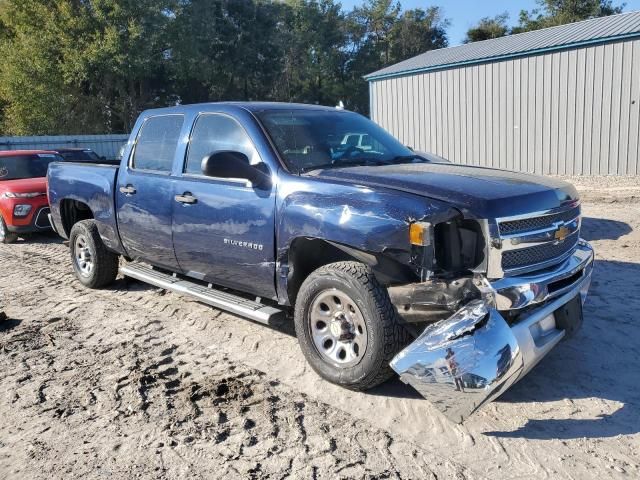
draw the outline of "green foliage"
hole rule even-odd
[[[71,107],[71,99],[56,68],[62,52],[55,45],[59,33],[55,27],[55,22],[39,28],[30,20],[35,15],[44,18],[56,17],[56,11],[37,4],[3,2],[0,17],[3,34],[0,40],[0,56],[3,60],[0,69],[0,96],[3,100],[3,116],[7,131],[18,134],[39,133],[56,128],[56,124],[65,122],[64,112]]]
[[[529,11],[520,11],[519,25],[513,28],[512,33],[517,33],[535,30],[593,18],[606,16],[623,12],[624,5],[614,6],[612,0],[537,0],[539,8]]]
[[[349,108],[366,113],[368,109],[368,86],[361,76],[424,51],[447,46],[446,31],[448,24],[438,7],[403,11],[399,3],[388,0],[368,0],[360,7],[346,13],[335,0],[0,0],[0,129],[7,135],[128,132],[140,111],[148,108],[183,103],[229,100],[261,100],[292,101],[333,105],[342,100]]]
[[[539,7],[530,11],[522,10],[519,16],[519,24],[510,29],[508,25],[508,16],[506,12],[493,18],[489,17],[482,18],[478,23],[467,31],[465,43],[478,41],[501,37],[506,35],[520,33],[600,17],[621,13],[624,8],[624,4],[615,6],[612,0],[537,0]]]
[[[507,12],[506,12],[494,17],[484,17],[474,26],[467,31],[464,43],[468,43],[497,38],[507,35],[510,31],[508,24],[507,24],[509,16]]]
[[[369,0],[360,7],[355,8],[347,17],[349,40],[352,52],[348,60],[346,72],[346,88],[343,98],[347,108],[363,112],[368,112],[368,90],[362,80],[361,76],[429,50],[446,47],[448,43],[446,33],[449,21],[443,18],[441,8],[432,6],[426,10],[418,9],[402,11],[400,3],[389,0]]]
[[[448,45],[446,30],[449,25],[449,21],[443,18],[442,13],[439,7],[431,7],[426,10],[416,9],[405,11],[394,24],[391,33],[391,58],[398,60],[409,58],[429,50],[443,48]]]
[[[282,45],[278,38],[282,31],[278,17],[279,6],[260,1],[242,0],[220,1],[194,0],[189,2],[183,2],[175,17],[170,33],[171,45],[167,58],[174,80],[171,85],[183,103],[207,101],[258,99],[269,99],[279,68],[279,63],[282,56]]]
[[[348,108],[365,113],[368,109],[368,86],[361,76],[426,51],[447,46],[446,31],[449,25],[438,6],[404,11],[397,0],[367,0],[347,13],[336,0],[0,0],[0,131],[9,135],[128,132],[141,110],[180,103],[229,100],[275,100],[334,105],[342,100]],[[621,12],[622,6],[614,6],[612,0],[539,0],[539,9],[521,12],[518,26],[509,30],[507,14],[483,19],[467,32],[469,42]]]
[[[158,0],[95,0],[91,2],[80,0],[4,0],[0,5],[0,18],[5,34],[0,40],[0,54],[3,59],[0,69],[0,96],[5,104],[2,125],[4,131],[11,134],[92,133],[129,130],[140,110],[166,102],[166,65],[164,53],[168,47],[165,34],[171,19],[169,12],[173,2]]]

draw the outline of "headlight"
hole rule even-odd
[[[31,205],[23,204],[19,204],[14,206],[14,210],[13,212],[14,216],[19,217],[23,217],[28,215],[32,208],[32,206]]]
[[[3,197],[10,198],[34,198],[43,195],[45,195],[45,192],[33,192],[23,193],[5,192]]]

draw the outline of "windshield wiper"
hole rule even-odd
[[[386,160],[374,157],[363,157],[346,160],[339,160],[310,167],[300,169],[300,173],[305,173],[310,171],[323,169],[344,168],[359,166],[384,166],[401,164],[417,160],[421,163],[428,162],[426,159],[415,154],[409,155],[399,155]]]
[[[426,161],[423,157],[419,157],[421,156],[414,154],[410,154],[412,155],[402,155],[393,157],[389,162],[391,164],[396,164],[403,163],[405,162],[418,160],[422,162]]]
[[[328,168],[344,168],[357,166],[380,165],[387,165],[389,162],[376,158],[367,157],[365,158],[359,158],[351,160],[340,160],[304,168],[300,169],[300,173],[305,173],[310,171],[323,169]]]

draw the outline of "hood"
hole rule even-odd
[[[41,178],[32,178],[0,181],[0,192],[26,193],[35,192],[41,192],[46,193],[47,187],[47,179],[43,177]]]
[[[362,166],[320,170],[311,172],[306,175],[329,180],[352,183],[370,187],[381,187],[409,193],[446,202],[459,209],[467,216],[479,218],[499,218],[523,214],[555,208],[578,198],[577,192],[572,185],[552,178],[480,167],[441,163],[421,163],[383,166]]]

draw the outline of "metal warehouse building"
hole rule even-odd
[[[639,175],[640,81],[640,11],[571,24],[428,52],[368,75],[372,119],[410,146],[445,157],[454,162],[544,174],[577,175]]]

